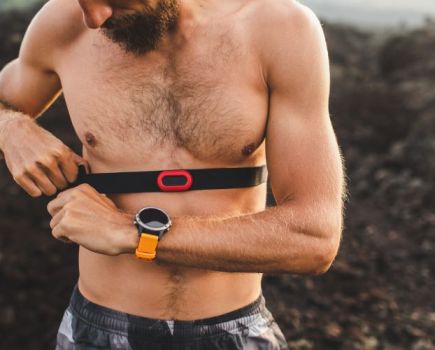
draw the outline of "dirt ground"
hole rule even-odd
[[[435,282],[434,278],[435,256],[435,207],[434,203],[435,155],[435,27],[429,23],[425,28],[411,32],[386,35],[362,33],[348,27],[325,25],[332,65],[331,115],[346,164],[350,195],[346,207],[345,230],[339,255],[330,271],[323,276],[315,277],[284,275],[265,275],[263,286],[268,306],[274,314],[288,340],[291,349],[372,350],[435,350]],[[57,328],[77,277],[77,247],[56,242],[51,236],[49,226],[50,217],[46,210],[49,198],[33,199],[14,183],[5,165],[0,163],[0,349],[10,350],[39,349],[53,349]],[[33,14],[29,13],[0,14],[0,67],[16,56],[23,32]],[[38,122],[78,152],[79,145],[68,118],[64,104],[61,100]],[[269,195],[269,205],[273,205],[273,199]]]

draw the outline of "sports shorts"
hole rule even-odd
[[[98,349],[141,350],[182,350],[186,349],[205,350],[219,349],[224,350],[243,349],[254,350],[275,350],[288,349],[287,343],[283,334],[270,312],[265,305],[265,300],[262,294],[254,302],[234,311],[214,317],[190,321],[168,320],[161,320],[142,317],[114,310],[94,303],[86,299],[75,285],[68,307],[64,313],[58,332],[56,350],[94,350]]]

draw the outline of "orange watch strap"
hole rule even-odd
[[[145,233],[142,233],[140,237],[139,244],[136,250],[136,257],[142,259],[150,261],[155,259],[156,255],[156,251],[159,238],[158,236],[153,235]]]

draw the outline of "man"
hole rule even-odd
[[[284,336],[266,307],[261,291],[262,273],[320,274],[328,270],[337,253],[342,229],[344,177],[340,153],[328,114],[329,74],[327,51],[320,24],[309,10],[295,1],[285,0],[51,0],[42,8],[27,30],[18,58],[4,68],[0,77],[0,148],[14,180],[32,197],[58,194],[48,205],[53,237],[80,245],[79,261],[80,277],[59,329],[57,349],[287,349]],[[192,173],[184,169],[213,169],[259,167],[266,164],[277,207],[265,209],[266,183],[237,188],[205,189],[173,192],[161,178],[160,192],[105,193],[86,183],[74,186],[80,163],[91,173],[142,172],[181,169],[187,183]],[[83,145],[83,156],[76,155],[58,139],[37,125],[35,121],[63,91],[75,130]],[[157,234],[151,230],[155,223],[166,228]],[[137,224],[149,218],[149,225]]]

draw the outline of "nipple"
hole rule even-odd
[[[256,144],[252,143],[248,145],[243,148],[242,153],[244,155],[249,155],[253,153],[255,149],[255,145]]]
[[[95,147],[97,143],[96,138],[92,133],[88,132],[86,132],[85,137],[85,139],[88,145],[92,146],[90,147]]]

